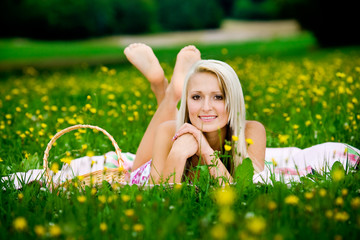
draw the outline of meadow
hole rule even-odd
[[[52,192],[35,184],[25,186],[19,191],[11,187],[4,191],[4,184],[0,182],[0,239],[27,239],[48,238],[71,239],[98,239],[102,238],[125,239],[348,239],[358,239],[360,235],[360,172],[351,169],[346,173],[334,167],[331,172],[321,175],[309,175],[289,185],[280,181],[267,184],[254,184],[246,177],[241,184],[220,188],[207,181],[200,182],[197,188],[183,184],[170,188],[163,186],[146,189],[130,186],[119,187],[106,185],[81,189],[70,187],[66,191]],[[303,38],[243,44],[209,45],[198,45],[203,57],[224,60],[234,68],[238,75],[244,91],[248,119],[258,120],[264,124],[267,134],[267,147],[296,146],[302,148],[325,142],[344,142],[360,148],[360,47],[352,47],[333,49],[318,49],[311,39]],[[60,130],[75,124],[89,124],[98,126],[108,131],[116,140],[123,152],[135,152],[147,125],[157,108],[156,100],[150,89],[150,85],[139,72],[124,60],[116,64],[108,64],[97,66],[82,64],[66,69],[46,69],[29,66],[17,72],[8,72],[0,75],[0,173],[2,177],[15,172],[42,168],[43,153],[49,140]],[[72,159],[87,155],[101,155],[114,149],[109,140],[99,132],[88,130],[80,130],[61,136],[51,150],[49,160],[51,166],[64,164],[65,159]],[[158,56],[168,78],[170,80],[176,54],[180,47],[153,49]],[[118,54],[122,56],[122,49],[118,49]]]

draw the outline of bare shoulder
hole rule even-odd
[[[265,128],[263,124],[257,121],[248,120],[250,121],[246,121],[245,132],[246,133],[255,132],[260,133],[262,133],[260,132],[265,133]]]

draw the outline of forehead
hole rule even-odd
[[[219,81],[217,77],[214,73],[208,72],[197,72],[190,77],[188,85],[188,91],[204,91],[208,90],[217,91],[221,91],[221,87],[219,83]]]

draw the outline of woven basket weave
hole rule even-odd
[[[102,183],[102,181],[106,181],[111,184],[116,182],[119,183],[125,183],[125,174],[127,173],[123,166],[124,161],[121,157],[121,151],[119,147],[114,139],[108,132],[101,128],[96,126],[88,125],[75,125],[64,129],[55,134],[48,144],[44,153],[43,162],[43,166],[45,170],[45,177],[48,184],[52,184],[52,176],[49,169],[48,160],[49,152],[56,140],[64,134],[69,132],[75,130],[82,128],[87,128],[94,129],[100,131],[106,135],[111,141],[115,149],[116,154],[118,158],[119,168],[104,168],[104,169],[88,173],[77,177],[78,180],[80,180],[80,187],[97,185]],[[66,187],[73,180],[69,180],[61,185]]]

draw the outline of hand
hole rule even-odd
[[[206,159],[208,155],[209,157],[214,152],[212,148],[210,146],[207,140],[203,134],[199,129],[192,125],[188,123],[185,123],[176,133],[174,137],[174,141],[175,140],[179,138],[185,134],[190,134],[194,137],[196,141],[198,146],[198,151],[197,149],[196,155],[200,156]]]
[[[186,159],[193,156],[194,155],[198,152],[198,143],[197,141],[192,134],[188,133],[185,133],[180,136],[177,137],[172,147],[171,151],[174,153],[174,151],[177,155],[181,155],[185,157]]]

